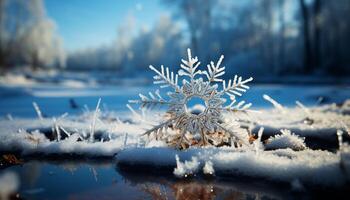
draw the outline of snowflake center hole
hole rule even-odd
[[[194,96],[187,99],[186,107],[186,111],[191,114],[195,115],[199,115],[205,111],[206,105],[205,100],[200,97]]]

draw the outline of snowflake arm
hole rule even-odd
[[[235,138],[236,141],[241,141],[243,144],[248,145],[248,142],[247,144],[246,139],[242,138],[243,137],[238,134],[234,132],[229,129],[218,123],[217,122],[217,126],[223,131],[231,135],[231,137]]]
[[[191,51],[192,50],[188,49],[188,61],[182,59],[182,64],[180,65],[182,69],[179,70],[178,74],[181,76],[186,76],[190,77],[192,83],[193,81],[195,76],[203,73],[201,72],[203,71],[197,70],[197,69],[200,64],[200,62],[198,62],[198,57],[192,58]]]
[[[233,80],[229,79],[227,86],[225,80],[223,80],[223,89],[222,93],[225,93],[231,97],[232,96],[242,96],[242,93],[246,92],[249,88],[250,87],[245,84],[253,80],[253,78],[251,77],[248,79],[244,80],[243,81],[241,76],[237,77],[239,76],[235,75]]]
[[[148,67],[158,75],[153,76],[154,80],[153,84],[159,84],[161,88],[169,87],[169,86],[173,87],[176,91],[180,91],[180,89],[178,85],[178,75],[176,74],[174,78],[174,72],[170,72],[168,67],[166,67],[164,71],[164,65],[161,65],[161,71],[159,71],[151,65]]]
[[[157,133],[161,130],[165,128],[167,128],[168,124],[169,126],[173,121],[177,119],[179,117],[174,117],[170,119],[156,126],[155,126],[149,130],[142,134],[142,136],[146,135],[150,135],[152,133]]]
[[[150,92],[149,91],[148,96],[141,94],[139,94],[140,99],[136,100],[130,100],[127,102],[135,104],[140,104],[143,109],[143,107],[150,108],[151,108],[158,105],[166,105],[164,104],[170,105],[175,104],[177,103],[167,101],[160,95],[159,90],[156,90],[154,93]]]
[[[211,65],[207,65],[207,70],[208,71],[204,72],[207,77],[208,81],[211,82],[221,82],[224,80],[219,77],[225,74],[225,67],[220,67],[221,64],[224,57],[222,54],[219,60],[215,66],[213,61],[209,64]]]
[[[224,110],[230,112],[234,112],[245,111],[249,109],[252,105],[252,103],[246,103],[245,101],[241,101],[236,104],[235,105],[236,101],[233,97],[233,99],[231,99],[231,103],[230,104],[226,106],[221,108],[221,110]]]

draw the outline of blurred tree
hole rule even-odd
[[[133,21],[125,20],[126,24],[119,27],[117,37],[112,45],[103,46],[98,48],[88,49],[69,55],[69,65],[75,67],[79,66],[91,68],[95,67],[117,69],[126,73],[134,73],[136,69],[143,70],[148,64],[161,65],[178,65],[176,57],[187,47],[191,47],[194,53],[205,63],[212,59],[218,58],[222,54],[226,55],[225,64],[227,68],[227,74],[239,73],[251,76],[260,77],[267,79],[272,76],[287,74],[328,74],[332,71],[341,74],[349,74],[350,68],[349,46],[350,40],[350,19],[350,0],[325,1],[321,0],[237,0],[233,1],[225,0],[216,1],[210,0],[161,0],[164,3],[173,7],[171,18],[162,16],[151,28],[143,28],[136,34],[136,29],[132,27]]]
[[[164,65],[174,65],[178,60],[182,51],[184,50],[182,34],[179,25],[166,15],[161,15],[158,21],[155,22],[154,26],[150,28],[144,27],[138,32],[134,33],[134,20],[132,16],[128,16],[124,24],[118,27],[116,40],[111,45],[98,48],[84,50],[70,54],[67,60],[68,67],[75,69],[89,69],[93,68],[102,69],[110,69],[117,70],[125,74],[136,74],[147,69],[150,64],[155,66]]]
[[[5,0],[0,0],[0,71],[4,65],[5,66],[5,47],[4,30],[4,23],[5,19],[4,18]]]
[[[11,66],[22,65],[28,65],[34,68],[40,67],[57,66],[64,67],[65,63],[65,57],[60,37],[56,34],[54,22],[49,19],[46,15],[42,0],[0,0],[0,65],[3,69],[7,69]]]
[[[194,54],[199,56],[203,62],[208,62],[209,60],[210,51],[208,51],[208,45],[201,41],[209,41],[211,37],[210,33],[211,31],[212,15],[212,11],[215,6],[212,0],[194,0],[190,1],[186,0],[164,0],[165,3],[171,5],[175,5],[176,15],[185,19],[187,23],[189,35],[190,35],[190,46]]]
[[[314,55],[313,56],[314,60],[313,64],[314,62],[315,67],[320,67],[320,46],[321,40],[320,42],[321,30],[321,22],[322,18],[321,13],[321,0],[314,0],[313,8],[314,14],[313,20],[314,30],[314,51],[313,50]]]
[[[46,19],[40,19],[32,25],[25,31],[25,35],[22,36],[21,40],[23,41],[22,50],[25,62],[31,64],[33,69],[37,69],[42,66],[46,66],[55,65],[60,67],[64,67],[64,53],[61,47],[61,43],[60,38],[55,35],[55,27],[54,23],[50,20]]]
[[[303,29],[302,31],[304,43],[304,54],[303,58],[304,62],[304,68],[306,73],[310,73],[313,71],[314,65],[312,54],[311,43],[310,23],[310,14],[305,0],[299,0],[301,9],[302,19],[302,25]]]
[[[278,3],[279,22],[280,26],[279,39],[278,44],[279,42],[278,53],[277,65],[275,68],[274,72],[277,74],[281,73],[280,72],[280,66],[285,66],[285,38],[286,32],[285,15],[285,11],[286,1],[284,0],[279,0]]]
[[[173,65],[177,62],[181,52],[183,52],[182,41],[182,36],[181,31],[178,25],[172,21],[170,17],[166,15],[162,15],[151,30],[145,30],[140,33],[134,40],[130,49],[134,55],[134,59],[132,59],[131,64],[132,65],[139,69],[144,69],[150,64],[155,66],[166,65],[166,66]],[[143,63],[147,63],[146,67]]]

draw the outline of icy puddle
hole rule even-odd
[[[18,183],[18,188],[13,196],[19,195],[19,199],[291,199],[301,197],[304,199],[322,197],[326,195],[331,195],[334,197],[344,195],[347,190],[344,188],[337,191],[326,190],[322,191],[321,189],[316,190],[300,191],[297,184],[278,184],[260,180],[256,180],[243,177],[239,177],[227,179],[217,179],[193,177],[186,179],[177,179],[170,175],[156,175],[120,170],[113,161],[97,160],[93,161],[31,161],[27,162],[22,165],[14,166],[1,170],[1,174],[12,172],[12,178],[18,177],[18,180],[11,180]]]

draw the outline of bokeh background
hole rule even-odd
[[[57,70],[71,73],[84,71],[91,72],[90,76],[105,72],[116,77],[140,78],[146,76],[150,64],[157,66],[162,64],[174,69],[179,67],[180,59],[186,56],[186,49],[191,48],[204,65],[212,60],[216,61],[221,54],[225,55],[226,76],[231,76],[237,73],[244,76],[253,76],[257,82],[293,82],[332,83],[347,82],[350,72],[350,0],[216,0],[127,0],[0,0],[0,59],[1,73],[13,71],[30,73],[34,71]]]

